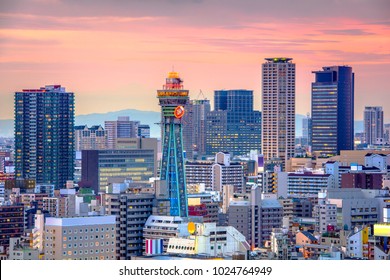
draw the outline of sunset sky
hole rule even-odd
[[[310,111],[310,89],[314,76],[311,72],[324,66],[339,65],[351,65],[355,74],[355,119],[361,120],[364,106],[383,106],[386,121],[390,121],[390,0],[331,0],[325,1],[303,0],[290,1],[272,0],[118,0],[112,1],[92,0],[0,0],[0,119],[13,119],[13,93],[24,88],[37,88],[49,84],[60,84],[76,94],[76,115],[125,109],[159,110],[156,92],[165,81],[166,74],[174,68],[181,76],[193,99],[199,98],[200,89],[206,97],[213,100],[213,91],[217,89],[254,89],[256,109],[260,109],[261,67],[265,57],[291,57],[296,64],[296,112],[302,114]]]

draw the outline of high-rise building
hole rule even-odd
[[[295,63],[292,63],[292,58],[265,58],[266,62],[262,64],[262,151],[266,164],[271,160],[276,159],[280,159],[285,167],[288,159],[294,156],[295,140]]]
[[[371,107],[367,107],[366,105],[364,112],[364,126],[365,138],[366,144],[372,145],[373,144],[377,144],[383,142],[384,134],[383,111],[381,106]]]
[[[121,260],[126,260],[131,259],[132,256],[137,256],[142,255],[144,242],[143,233],[143,229],[148,218],[152,213],[154,194],[134,193],[110,193],[105,195],[104,203],[107,215],[116,215],[116,230],[117,236],[116,244],[117,258]]]
[[[194,130],[193,107],[192,100],[188,100],[188,101],[184,107],[185,111],[185,113],[183,117],[182,118],[182,128],[183,146],[184,158],[187,159],[193,159],[194,143]]]
[[[103,127],[99,125],[95,125],[90,128],[86,125],[81,126],[75,126],[75,147],[76,151],[87,150],[99,150],[107,148],[107,137],[105,131]]]
[[[200,100],[190,100],[188,104],[185,105],[186,113],[183,118],[183,141],[187,159],[197,159],[206,155],[206,127],[207,115],[210,111],[210,101],[206,99]]]
[[[206,155],[213,155],[222,151],[235,155],[244,155],[249,154],[251,150],[261,150],[261,112],[253,110],[253,91],[249,90],[220,90],[215,92],[214,96],[215,110],[206,114]]]
[[[228,211],[228,225],[233,227],[243,234],[252,248],[263,246],[265,241],[270,240],[271,234],[273,228],[279,228],[282,226],[283,212],[282,206],[276,198],[276,196],[260,194],[261,189],[255,186],[252,189],[250,194],[246,194],[242,196],[236,196],[230,203]]]
[[[105,128],[107,136],[107,148],[110,149],[116,149],[116,147],[117,139],[126,138],[134,138],[138,137],[138,128],[139,122],[137,121],[130,121],[130,118],[126,116],[121,116],[115,121],[105,121]]]
[[[214,162],[208,161],[197,161],[193,162],[187,161],[185,165],[186,175],[186,181],[188,185],[204,184],[207,190],[222,192],[222,188],[229,185],[233,186],[236,192],[242,192],[244,184],[244,175],[243,166],[238,162],[230,162],[230,154],[222,152],[216,154]]]
[[[384,124],[384,139],[385,143],[390,144],[390,124]]]
[[[318,155],[330,156],[339,154],[341,150],[354,150],[354,74],[351,67],[347,66],[332,66],[330,67],[323,67],[323,71],[314,71],[316,81],[312,83],[312,151]]]
[[[226,110],[236,112],[253,112],[253,91],[247,90],[216,90],[214,94],[214,111],[224,111]]]
[[[150,138],[150,126],[148,125],[139,124],[138,127],[138,137],[141,138]]]
[[[142,182],[147,183],[151,177],[157,177],[157,139],[153,138],[132,138],[133,146],[131,149],[111,150],[86,150],[82,151],[82,168],[81,181],[82,185],[90,187],[94,190],[96,195],[99,192],[104,192],[108,183],[108,179],[111,177],[129,178],[135,182]]]
[[[312,120],[309,114],[307,114],[306,118],[303,118],[302,121],[302,135],[305,140],[305,141],[307,144],[307,146],[311,146],[312,145],[311,141],[312,133]]]
[[[65,91],[65,88],[58,85],[44,86],[39,89],[25,89],[20,92],[15,92],[15,169],[17,178],[28,178],[35,179],[37,183],[47,183],[54,184],[56,189],[65,187],[67,180],[73,180],[74,164],[74,93]]]
[[[160,169],[160,179],[166,183],[170,206],[170,216],[188,217],[188,206],[186,185],[183,150],[182,123],[182,118],[185,113],[184,106],[187,104],[189,91],[184,89],[181,78],[177,72],[170,72],[162,89],[157,91],[157,95],[161,109],[162,117],[161,121],[162,127],[162,157]]]

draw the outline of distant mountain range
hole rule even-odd
[[[147,111],[143,111],[131,109],[122,110],[113,112],[101,113],[96,113],[83,115],[79,115],[75,117],[75,125],[86,125],[90,126],[95,125],[102,125],[104,128],[104,121],[109,120],[116,120],[120,116],[129,116],[131,120],[140,121],[141,124],[149,124],[151,131],[151,137],[160,137],[160,128],[156,123],[160,122],[160,112]],[[13,120],[0,120],[0,137],[13,137],[14,124]]]
[[[130,120],[134,120],[139,121],[143,124],[148,124],[151,129],[151,137],[160,138],[160,126],[156,124],[160,122],[160,112],[148,111],[144,111],[132,109],[127,109],[118,111],[103,113],[96,113],[83,115],[79,115],[75,117],[75,125],[86,125],[90,126],[95,125],[102,125],[104,128],[104,120],[117,120],[118,116],[129,116]],[[9,119],[10,120],[0,120],[0,137],[13,137],[13,133],[14,125],[13,120]],[[296,114],[296,136],[302,136],[302,119],[305,118],[305,115]],[[359,120],[354,123],[355,134],[357,132],[363,132],[363,121]]]
[[[102,125],[104,128],[104,122],[110,120],[117,120],[119,116],[129,116],[131,120],[136,121],[140,121],[141,124],[146,124],[150,126],[151,132],[151,137],[160,138],[160,128],[158,124],[161,119],[161,113],[152,111],[143,111],[132,109],[122,110],[113,112],[88,114],[84,115],[79,115],[75,117],[75,125],[86,125],[90,126],[95,125]]]

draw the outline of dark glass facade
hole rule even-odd
[[[82,150],[82,184],[93,189],[97,195],[98,192],[105,192],[105,188],[108,184],[108,179],[111,177],[120,177],[129,178],[136,182],[141,182],[145,183],[149,182],[149,178],[156,176],[155,156],[155,150],[151,149],[136,149],[132,150]]]
[[[312,134],[312,120],[310,116],[308,114],[302,121],[302,132],[305,145],[310,146],[312,146],[312,138],[311,140]]]
[[[244,155],[255,149],[260,152],[261,148],[261,112],[253,110],[253,91],[245,90],[229,90],[225,91],[215,91],[215,103],[226,104],[226,106],[215,107],[215,110],[207,114],[206,129],[206,155],[214,155],[219,152],[224,151],[228,152],[234,155]],[[225,101],[221,100],[225,97]],[[224,110],[221,108],[227,108]]]
[[[341,150],[353,150],[354,128],[354,74],[351,67],[347,66],[333,66],[331,67],[323,67],[323,71],[314,71],[315,77],[315,81],[312,85],[312,151],[319,156],[330,156],[339,154]]]
[[[36,184],[45,183],[54,184],[57,189],[65,187],[67,180],[73,180],[74,164],[74,96],[73,92],[66,92],[64,88],[59,85],[47,86],[38,89],[28,89],[15,93],[15,166],[16,178],[23,178],[36,179]]]

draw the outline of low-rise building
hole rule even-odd
[[[288,235],[288,230],[283,229],[279,228],[280,229],[273,229],[271,233],[271,250],[274,255],[274,258],[280,260],[288,260],[292,259],[292,255],[293,247],[291,243],[290,239]]]
[[[24,232],[24,206],[20,204],[14,205],[0,205],[0,246],[6,251],[9,246],[10,238],[17,237],[21,237]]]
[[[245,236],[252,248],[264,246],[264,242],[270,240],[271,234],[273,228],[282,228],[283,210],[282,206],[273,194],[260,194],[260,188],[255,185],[252,189],[250,194],[245,194],[240,196],[236,196],[230,203],[228,213],[228,225],[235,227],[238,230]]]
[[[9,255],[8,259],[11,260],[39,260],[40,258],[40,254],[38,249],[31,248],[29,245],[24,242],[23,242],[22,238],[10,238]]]
[[[368,241],[369,239],[369,228],[367,227],[358,228],[356,227],[347,237],[347,242],[346,253],[347,257],[355,259],[368,259],[369,255]]]
[[[216,223],[191,223],[185,223],[179,227],[178,237],[170,238],[167,250],[167,253],[172,254],[197,255],[205,255],[209,257],[231,257],[235,254],[240,253],[245,259],[250,248],[249,245],[242,234],[233,227],[229,226],[217,226]]]

